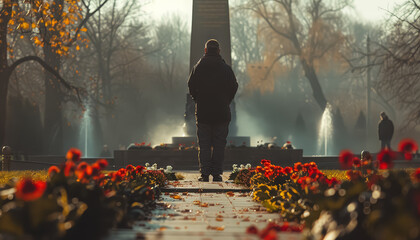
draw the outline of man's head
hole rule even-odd
[[[208,54],[219,54],[220,52],[220,47],[219,42],[215,39],[209,39],[205,44],[205,53]]]
[[[380,115],[381,119],[386,119],[387,117],[386,113],[385,112],[381,112]]]

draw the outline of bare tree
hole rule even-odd
[[[190,35],[185,22],[179,15],[172,15],[161,20],[157,26],[154,35],[154,47],[155,51],[153,52],[152,56],[156,62],[157,68],[156,75],[156,79],[168,93],[173,93],[174,88],[183,80],[185,79],[185,75],[188,71],[188,62],[189,44],[188,44]]]
[[[391,98],[397,100],[399,107],[408,114],[405,119],[405,128],[411,128],[417,126],[420,122],[420,29],[420,1],[416,0],[411,0],[402,5],[397,9],[395,14],[391,13],[393,21],[393,23],[389,28],[388,34],[383,44],[380,44],[382,50],[377,54],[381,68],[381,79],[377,86],[377,88],[390,94]]]
[[[331,1],[325,0],[295,1],[297,0],[250,0],[249,3],[243,5],[242,8],[254,12],[263,22],[262,26],[266,45],[266,49],[271,63],[268,63],[267,71],[270,71],[275,63],[286,58],[297,58],[303,70],[305,75],[311,86],[314,98],[321,109],[325,109],[327,101],[319,81],[316,69],[322,59],[329,55],[337,53],[345,37],[341,30],[342,22],[342,10],[348,6],[348,0]]]

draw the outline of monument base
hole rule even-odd
[[[184,137],[172,137],[172,144],[169,144],[173,147],[177,147],[180,145],[188,146],[197,145],[197,137],[195,136],[186,136]],[[250,137],[248,136],[228,136],[227,139],[227,146],[233,145],[236,146],[243,146],[250,147]]]

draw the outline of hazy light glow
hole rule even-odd
[[[389,15],[388,11],[392,11],[396,5],[404,3],[407,0],[354,0],[354,9],[348,11],[348,13],[358,19],[371,22],[374,22],[386,19]],[[192,0],[149,0],[150,2],[144,6],[144,11],[148,14],[150,14],[150,17],[157,20],[161,19],[169,14],[179,14],[184,17],[190,27],[191,22],[192,10]],[[231,4],[237,2],[230,0]]]

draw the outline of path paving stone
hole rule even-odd
[[[131,230],[114,230],[107,239],[119,239],[123,240],[134,239],[139,240],[143,239],[152,240],[188,240],[192,239],[207,240],[213,239],[230,240],[255,240],[260,238],[258,236],[247,234],[246,230],[249,226],[253,225],[260,229],[265,228],[268,222],[273,222],[280,223],[280,218],[278,213],[269,213],[259,204],[251,200],[250,193],[232,192],[246,189],[233,183],[217,182],[203,183],[196,181],[200,174],[186,172],[186,180],[171,184],[168,188],[174,191],[163,193],[159,202],[160,207],[153,211],[153,216],[151,220],[146,222],[137,222]],[[297,240],[302,238],[301,234],[295,233],[280,233],[278,239],[287,240]],[[201,189],[204,191],[198,192],[191,192],[187,189]],[[224,180],[228,178],[228,172],[223,176]],[[214,192],[205,192],[209,190]]]

